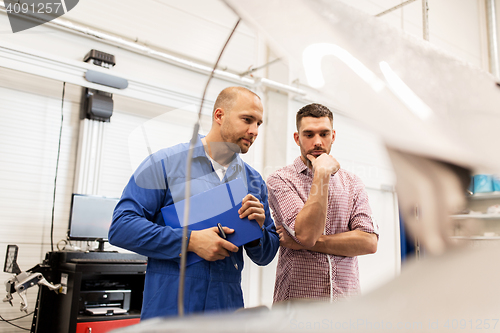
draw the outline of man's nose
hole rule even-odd
[[[258,127],[257,123],[253,123],[249,126],[248,133],[254,136],[257,136],[258,134]]]
[[[322,147],[323,145],[323,141],[322,141],[320,136],[319,135],[315,135],[314,138],[313,142],[315,147]]]

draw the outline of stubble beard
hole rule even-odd
[[[243,137],[238,138],[235,136],[230,134],[228,135],[225,130],[221,130],[221,137],[228,148],[231,151],[238,154],[239,153],[244,154],[248,152],[250,146],[247,146],[243,144]]]

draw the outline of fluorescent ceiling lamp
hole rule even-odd
[[[391,68],[387,62],[381,61],[379,65],[382,72],[384,76],[388,83],[390,89],[412,112],[418,117],[423,120],[428,119],[433,113],[432,109],[415,94],[401,79]]]
[[[325,83],[323,74],[321,70],[321,62],[323,57],[329,55],[335,56],[344,63],[369,85],[371,86],[374,91],[379,92],[383,89],[385,85],[383,81],[381,80],[361,62],[344,49],[336,45],[329,43],[315,43],[317,44],[312,44],[305,48],[303,52],[303,64],[309,85],[314,88],[319,88],[323,87]]]

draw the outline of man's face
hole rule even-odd
[[[301,119],[299,131],[294,133],[294,138],[301,151],[301,158],[306,164],[308,160],[307,155],[309,154],[317,157],[324,153],[329,154],[333,143],[335,139],[335,132],[332,128],[332,123],[328,117],[322,117],[318,118],[312,117],[305,117]]]
[[[258,127],[262,124],[263,112],[263,108],[260,99],[252,94],[243,92],[239,94],[235,103],[231,110],[225,110],[221,118],[221,126],[220,130],[221,136],[224,142],[236,144],[234,145],[229,145],[230,149],[237,153],[246,153],[255,140],[258,134]]]

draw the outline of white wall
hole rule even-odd
[[[61,105],[62,83],[55,81],[4,70],[0,68],[0,99],[2,122],[2,129],[0,133],[1,171],[0,206],[1,213],[0,232],[0,246],[3,259],[7,244],[17,244],[19,248],[18,264],[23,271],[42,261],[46,252],[50,250],[50,234],[52,202],[61,117]],[[56,243],[64,237],[66,231],[72,190],[76,147],[78,135],[78,106],[68,97],[63,109],[65,123],[62,134],[56,201],[54,213],[55,221],[54,239]],[[23,315],[19,311],[20,298],[16,294],[13,309],[6,303],[0,303],[0,314],[5,318],[14,318]],[[29,311],[33,310],[37,292],[37,287],[28,290]],[[5,332],[15,332],[14,328],[0,321],[0,331]],[[31,317],[14,322],[23,327],[30,327]],[[3,271],[0,275],[2,283],[11,276]],[[19,85],[21,78],[24,86]]]
[[[486,50],[485,10],[483,0],[428,0],[428,16],[429,42],[438,46],[452,55],[488,71],[488,60]],[[409,34],[421,39],[423,38],[422,0],[417,0],[411,3],[380,17],[381,20]],[[342,0],[342,1],[371,15],[376,15],[403,2],[399,0]],[[497,0],[497,8],[500,3]]]

